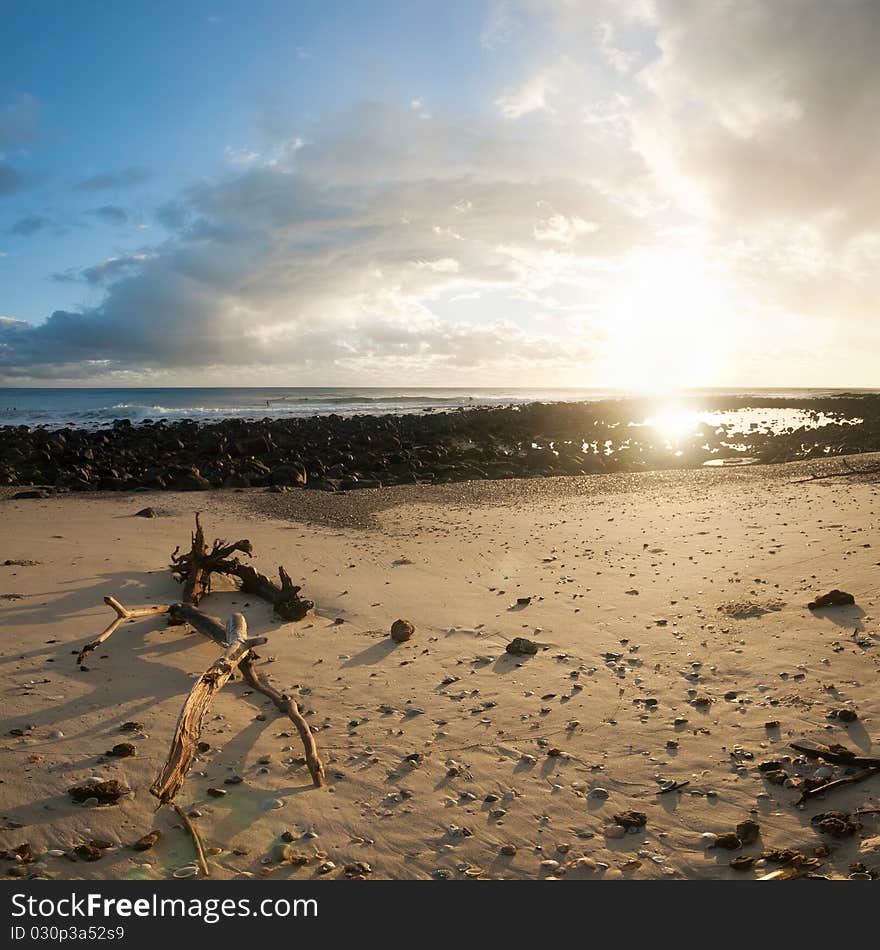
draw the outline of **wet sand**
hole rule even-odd
[[[374,878],[754,878],[779,866],[771,862],[738,872],[728,862],[769,849],[830,849],[817,873],[846,878],[853,862],[880,865],[880,821],[865,814],[860,832],[838,840],[810,825],[817,812],[880,807],[880,775],[797,808],[798,788],[769,783],[758,765],[776,760],[795,783],[820,765],[793,762],[789,742],[841,743],[860,754],[878,756],[878,484],[868,479],[795,480],[840,464],[839,460],[751,468],[476,482],[341,493],[244,491],[76,494],[0,502],[3,531],[0,559],[37,563],[0,565],[0,703],[0,849],[28,842],[39,859],[26,870],[55,878],[165,878],[194,859],[190,842],[170,808],[157,813],[148,789],[165,757],[184,694],[219,651],[202,636],[149,620],[121,627],[80,672],[73,654],[111,620],[104,594],[131,606],[174,601],[179,591],[166,566],[175,545],[187,546],[197,506],[209,536],[252,539],[255,566],[270,574],[282,563],[317,607],[303,623],[278,624],[267,606],[219,583],[202,606],[217,617],[243,610],[253,633],[271,638],[260,652],[272,682],[298,695],[327,764],[328,789],[312,789],[294,729],[238,679],[220,692],[202,736],[212,747],[199,757],[177,801],[196,811],[215,877],[340,878],[347,863],[367,862]],[[72,802],[65,789],[90,776],[121,778],[135,793],[116,806],[85,808]],[[761,826],[759,840],[734,852],[711,846],[703,834],[723,834],[750,817]],[[95,863],[49,856],[95,838],[115,844]],[[850,591],[857,604],[811,612],[806,603],[832,587]],[[285,831],[307,865],[264,863]],[[646,815],[645,828],[616,838],[614,816],[630,810]],[[511,657],[504,646],[519,635],[542,644],[535,657]],[[394,645],[387,632],[398,616],[415,624],[415,637]],[[155,827],[165,832],[155,849],[138,854],[127,846]],[[102,754],[121,740],[135,743],[137,756],[115,760]],[[119,730],[132,719],[144,724],[140,739]],[[857,712],[852,723],[828,715],[842,708]],[[133,516],[149,504],[160,514],[153,520]],[[668,781],[687,782],[680,790],[657,794]],[[205,790],[218,785],[228,792],[215,800]]]

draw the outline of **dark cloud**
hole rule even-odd
[[[128,222],[128,215],[124,208],[113,205],[106,205],[91,209],[89,209],[86,213],[99,219],[108,224],[120,226]]]
[[[12,166],[4,162],[0,162],[0,196],[11,194],[20,190],[25,186],[25,181],[22,175]]]
[[[19,147],[33,141],[37,136],[37,115],[38,109],[36,99],[23,93],[0,107],[0,150]]]
[[[9,230],[9,233],[19,236],[29,237],[43,230],[48,227],[53,223],[51,219],[43,215],[37,214],[29,214],[22,217],[15,222]]]
[[[132,166],[122,169],[96,174],[80,181],[74,186],[76,190],[91,192],[106,190],[123,189],[133,187],[144,183],[152,177],[149,171],[140,167]]]

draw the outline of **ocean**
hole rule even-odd
[[[58,427],[99,428],[111,425],[115,419],[128,419],[134,424],[148,419],[173,421],[187,418],[202,421],[229,418],[255,419],[311,416],[334,413],[342,415],[421,413],[466,408],[517,405],[533,402],[595,401],[628,395],[621,391],[592,389],[458,388],[280,388],[274,387],[236,388],[0,388],[0,426],[17,425]],[[685,391],[682,395],[737,396],[811,398],[833,395],[839,391],[823,389],[714,389]]]

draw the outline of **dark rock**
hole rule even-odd
[[[743,846],[747,846],[753,843],[758,839],[760,832],[760,828],[759,824],[752,820],[746,820],[736,825],[736,834],[741,841]]]
[[[98,860],[102,857],[102,853],[100,849],[90,844],[82,844],[73,849],[74,854],[81,859],[89,862],[93,862]]]
[[[162,830],[156,829],[142,836],[142,837],[132,844],[132,849],[139,851],[145,851],[154,847],[162,837]]]
[[[535,642],[523,637],[515,637],[506,647],[506,652],[513,655],[535,655],[538,651],[539,645]]]
[[[135,513],[135,517],[151,518],[155,518],[158,516],[156,510],[152,507],[146,507]]]
[[[735,870],[740,871],[745,871],[752,868],[756,860],[755,856],[745,855],[740,855],[730,860],[730,867]]]
[[[111,750],[107,751],[105,754],[109,756],[122,758],[134,756],[136,753],[136,747],[131,743],[125,742],[114,745]]]
[[[81,803],[91,798],[96,798],[101,804],[117,804],[120,798],[130,793],[131,789],[116,780],[107,780],[96,783],[69,787],[68,792],[76,802]]]
[[[820,831],[837,838],[847,837],[856,833],[859,829],[858,823],[853,821],[848,813],[839,811],[827,811],[816,815],[811,818],[811,824]]]
[[[735,850],[743,846],[743,842],[737,834],[731,832],[718,835],[715,841],[715,846],[727,850]]]
[[[837,589],[833,589],[825,594],[819,596],[807,605],[809,610],[814,610],[826,607],[850,605],[855,605],[855,597],[851,594]]]
[[[392,624],[390,633],[391,637],[395,642],[402,643],[408,641],[413,635],[415,631],[414,625],[409,620],[399,619]]]
[[[627,811],[613,815],[613,821],[627,829],[634,828],[640,828],[645,826],[647,822],[647,816],[643,813],[635,811]]]

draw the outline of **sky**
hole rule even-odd
[[[657,389],[685,386],[877,387],[880,346],[880,59],[880,4],[873,0],[506,0],[297,2],[0,0],[0,385],[576,386]]]

